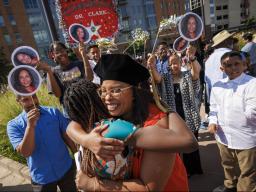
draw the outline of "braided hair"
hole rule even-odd
[[[73,82],[71,86],[66,89],[64,95],[64,106],[71,120],[78,122],[86,133],[90,133],[94,127],[94,123],[102,119],[105,119],[110,117],[107,109],[101,100],[97,93],[97,85],[84,79],[80,79],[79,81]],[[81,165],[81,170],[89,176],[92,177],[96,176],[95,171],[96,173],[96,168],[99,164],[95,156],[89,149],[83,148],[83,153]]]

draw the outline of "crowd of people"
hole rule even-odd
[[[143,60],[137,61],[128,55],[115,53],[101,55],[101,51],[97,45],[91,45],[86,47],[83,43],[79,43],[77,59],[72,61],[68,56],[67,47],[59,41],[51,43],[49,51],[57,67],[51,67],[43,61],[38,61],[35,68],[47,74],[48,91],[58,98],[63,108],[63,112],[51,107],[40,106],[36,94],[31,97],[17,95],[16,99],[25,111],[7,124],[7,132],[11,143],[16,151],[26,157],[30,172],[33,191],[57,191],[57,186],[63,191],[189,191],[188,179],[196,174],[203,174],[198,143],[198,136],[201,123],[200,114],[201,103],[205,101],[206,112],[209,118],[208,130],[215,135],[221,158],[221,162],[224,172],[224,178],[222,191],[256,191],[256,63],[256,44],[252,40],[253,35],[248,33],[243,36],[247,43],[241,50],[234,50],[234,35],[225,30],[215,35],[202,49],[194,43],[190,44],[183,53],[172,51],[166,42],[160,42],[156,51]],[[124,139],[119,139],[125,128],[121,126],[113,133],[114,137],[104,137],[110,130],[110,123],[119,120],[130,123],[137,129],[131,134],[126,135]],[[20,70],[17,81],[26,86],[32,86],[33,80],[28,71]],[[156,85],[155,92],[159,94],[161,102],[154,100],[151,84],[152,80]],[[69,153],[68,148],[79,157],[76,165]],[[189,21],[192,30],[196,19],[192,16]],[[239,175],[235,170],[238,164],[240,169]]]

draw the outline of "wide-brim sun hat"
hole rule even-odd
[[[231,33],[230,33],[226,30],[224,30],[220,32],[214,36],[212,40],[213,40],[213,44],[212,47],[214,47],[218,45],[235,34],[235,32]]]

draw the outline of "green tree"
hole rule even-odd
[[[12,68],[12,66],[6,57],[6,56],[3,50],[3,47],[0,47],[0,88],[1,88],[7,84],[7,77],[9,72]]]
[[[136,53],[136,55],[140,55],[143,54],[144,48],[144,42],[142,41],[136,41],[135,43],[131,42],[129,42],[129,45],[130,47],[127,51],[127,53],[131,54],[129,55],[134,55],[134,50]],[[131,46],[130,45],[133,43],[133,45]]]

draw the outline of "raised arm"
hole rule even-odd
[[[92,81],[94,76],[93,77],[93,72],[89,62],[88,59],[88,58],[85,52],[85,45],[83,43],[79,43],[79,51],[82,57],[83,63],[84,64],[85,76],[86,77],[88,81]]]
[[[160,83],[162,79],[160,72],[159,74],[156,68],[156,57],[153,55],[151,55],[147,61],[147,65],[149,69],[150,70],[151,70],[153,77],[156,83]]]
[[[47,73],[47,81],[50,83],[51,89],[54,95],[59,98],[61,97],[61,90],[58,84],[51,68],[46,62],[41,61],[40,60],[37,64],[36,68],[39,70],[42,70]]]
[[[192,80],[198,80],[200,76],[200,73],[201,67],[195,56],[196,52],[196,48],[193,46],[189,46],[187,50],[186,49],[186,54],[189,59],[191,70]]]

